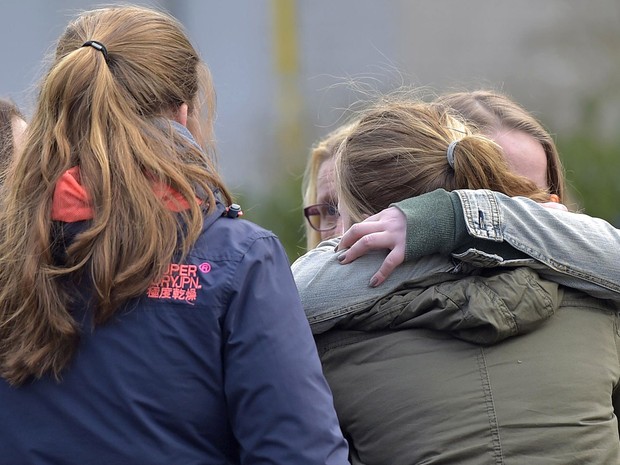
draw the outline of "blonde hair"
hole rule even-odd
[[[526,196],[539,201],[548,201],[548,193],[540,189],[530,180],[511,172],[499,146],[487,137],[475,133],[461,120],[443,106],[404,98],[392,98],[388,97],[366,111],[339,149],[336,161],[340,202],[345,204],[353,222],[357,222],[388,207],[391,203],[399,201],[441,188],[450,191],[456,189],[491,189],[512,196]],[[447,161],[447,150],[451,143],[458,141],[454,149],[454,168]]]
[[[72,300],[83,286],[92,291],[88,305],[92,305],[94,325],[105,323],[127,300],[144,294],[150,284],[160,278],[175,254],[185,255],[201,233],[204,215],[214,210],[217,190],[227,203],[231,199],[209,156],[173,129],[166,117],[175,113],[183,103],[188,103],[190,115],[200,111],[201,101],[213,108],[213,91],[207,70],[180,25],[172,16],[144,7],[124,6],[86,11],[69,24],[57,43],[55,59],[42,83],[23,153],[12,166],[0,210],[0,374],[14,385],[49,373],[57,378],[72,357],[79,340],[79,327],[71,313]],[[56,183],[69,168],[79,166],[81,182],[88,194],[94,218],[66,249],[51,232],[56,226],[50,214]],[[176,214],[153,191],[154,184],[172,187],[190,206]],[[99,50],[82,44],[94,39],[107,47],[107,57]],[[60,264],[52,254],[59,247],[66,256]]]
[[[333,158],[339,146],[354,126],[356,122],[349,122],[340,126],[321,139],[312,147],[304,174],[302,185],[302,193],[304,206],[312,205],[317,203],[317,183],[319,171],[321,166],[324,162]],[[317,246],[321,240],[321,234],[313,229],[304,221],[307,245],[307,250],[311,250]]]
[[[477,128],[477,130],[489,137],[493,137],[495,133],[505,130],[517,130],[528,134],[540,143],[544,150],[547,160],[547,169],[546,178],[550,193],[558,195],[562,201],[566,200],[565,176],[557,148],[552,137],[539,121],[521,106],[507,96],[494,91],[486,90],[478,90],[470,92],[456,92],[443,95],[436,99],[436,103],[445,105],[455,110],[466,120]]]

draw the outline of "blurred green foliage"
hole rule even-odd
[[[618,177],[620,173],[620,138],[611,141],[596,137],[589,133],[582,131],[571,136],[558,139],[558,147],[565,167],[570,193],[582,211],[588,215],[602,218],[620,228],[620,183]]]
[[[620,228],[620,183],[618,179],[620,172],[620,134],[615,131],[606,135],[601,129],[608,118],[604,110],[604,104],[618,100],[617,88],[614,92],[595,92],[591,95],[583,97],[578,115],[580,120],[576,130],[569,134],[559,135],[557,141],[559,152],[565,168],[568,187],[581,212],[604,219]]]
[[[268,193],[262,196],[236,195],[235,199],[241,206],[244,213],[243,218],[252,221],[273,232],[278,236],[284,246],[291,263],[305,252],[305,242],[302,207],[301,184],[301,177],[288,176],[275,183]]]

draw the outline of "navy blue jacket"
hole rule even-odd
[[[347,446],[341,434],[330,391],[324,378],[314,344],[283,249],[275,235],[243,220],[221,217],[223,206],[219,205],[217,213],[206,219],[202,235],[184,262],[171,264],[166,275],[142,296],[129,302],[111,321],[92,330],[85,322],[78,352],[59,383],[46,378],[15,388],[0,380],[0,464],[126,465],[271,464],[347,464]],[[83,315],[88,316],[88,308],[82,309]]]

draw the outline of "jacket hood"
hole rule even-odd
[[[55,187],[52,203],[52,220],[70,223],[93,219],[94,214],[90,197],[88,193],[81,183],[80,174],[80,168],[76,166],[66,171],[61,176]],[[179,212],[189,208],[189,204],[185,198],[179,193],[169,186],[158,182],[153,182],[152,187],[154,194],[162,200],[167,208],[172,211]]]
[[[62,263],[65,259],[65,250],[73,241],[76,235],[88,227],[89,221],[93,219],[94,212],[89,194],[80,182],[80,169],[76,166],[66,171],[57,182],[53,196],[51,217],[54,225],[52,231],[53,243],[53,254],[56,263]],[[189,204],[183,196],[169,186],[153,182],[153,193],[160,198],[168,209],[175,212],[179,212],[189,208]],[[216,202],[216,209],[204,219],[204,230],[208,228],[227,210],[220,200],[219,192],[215,190]]]

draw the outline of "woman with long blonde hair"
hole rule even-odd
[[[43,79],[22,154],[12,163],[0,207],[0,463],[125,464],[217,463],[346,464],[346,446],[338,427],[332,402],[283,249],[273,234],[238,218],[229,193],[212,162],[213,142],[210,136],[214,97],[208,71],[178,22],[167,14],[142,7],[122,6],[83,12],[61,34],[51,67]],[[202,133],[197,122],[206,117]]]
[[[335,166],[335,154],[338,148],[354,125],[354,121],[341,125],[316,142],[311,149],[304,174],[302,186],[302,193],[304,206],[303,210],[306,221],[305,226],[305,233],[308,251],[314,248],[322,241],[343,234],[342,225],[337,207],[338,203],[334,170]]]

